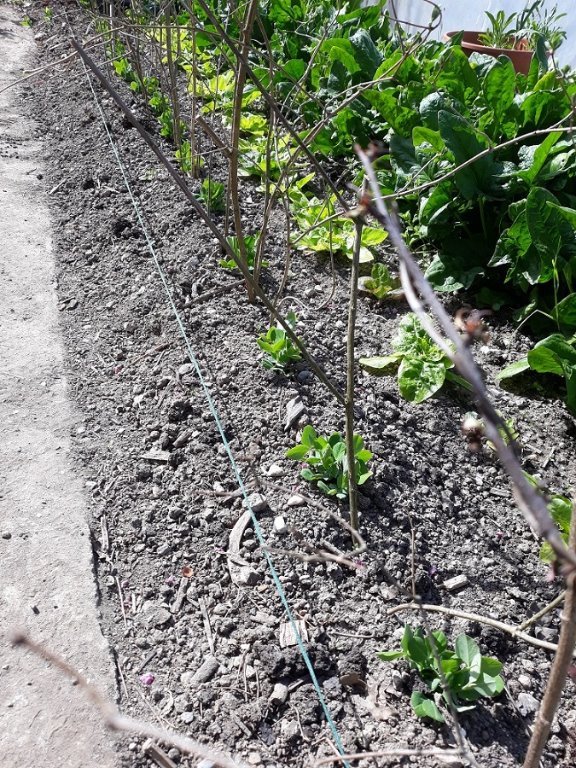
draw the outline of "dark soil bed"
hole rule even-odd
[[[92,501],[92,528],[104,631],[115,653],[120,706],[125,712],[167,725],[256,766],[312,766],[316,758],[334,754],[333,740],[298,646],[281,647],[286,614],[251,524],[245,527],[238,558],[230,559],[230,532],[244,511],[237,484],[146,243],[80,64],[76,61],[41,72],[22,87],[22,94],[46,139],[46,188],[52,208],[62,325],[68,346],[68,379],[79,417],[73,429],[77,463]],[[368,545],[357,570],[332,562],[312,563],[275,551],[271,555],[291,608],[301,627],[326,702],[347,751],[453,746],[449,728],[417,720],[408,703],[415,681],[404,664],[379,662],[376,651],[398,646],[405,621],[420,622],[411,610],[389,615],[389,610],[408,600],[413,581],[422,600],[518,625],[551,601],[561,590],[538,557],[540,545],[515,506],[508,482],[488,448],[473,454],[460,431],[462,416],[474,406],[461,391],[451,389],[417,407],[400,400],[394,378],[373,379],[359,372],[357,430],[373,453],[373,477],[361,493],[361,532]],[[328,545],[350,553],[349,535],[331,514],[348,512],[299,479],[299,466],[283,457],[306,420],[323,433],[344,429],[342,408],[302,363],[286,378],[263,370],[254,338],[269,324],[264,308],[250,302],[235,275],[218,268],[219,248],[134,130],[98,91],[179,311],[247,487],[266,499],[257,516],[268,547],[300,552]],[[486,699],[460,720],[480,767],[518,766],[524,754],[534,713],[550,668],[551,654],[481,623],[430,612],[429,621],[452,639],[464,630],[478,641],[483,653],[503,660],[506,691],[493,701]],[[504,313],[491,319],[490,342],[476,350],[496,405],[519,431],[525,468],[558,492],[574,487],[574,423],[558,399],[533,399],[505,392],[495,385],[495,372],[528,347],[520,335],[513,335]],[[295,308],[301,319],[297,330],[337,384],[344,388],[348,266],[338,266],[334,298],[330,263],[296,253],[293,260],[283,309]],[[407,307],[361,300],[358,324],[357,356],[390,352],[390,339]],[[570,682],[546,752],[545,768],[574,765],[576,719]],[[279,218],[269,241],[264,286],[272,295],[282,273],[283,222]],[[39,42],[39,64],[49,64],[68,51],[66,28]],[[262,210],[256,185],[243,189],[244,213],[249,231],[258,231]],[[142,739],[119,742],[123,766],[156,765],[142,753]],[[557,641],[560,608],[528,629],[537,639]],[[298,394],[305,407],[305,415],[286,430],[286,404]],[[438,764],[427,754],[371,764]],[[451,593],[443,582],[459,574],[468,578],[464,587]],[[189,764],[171,749],[174,763]],[[80,34],[88,24],[77,19]]]

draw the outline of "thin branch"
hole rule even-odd
[[[399,605],[392,608],[387,611],[387,615],[391,615],[406,610],[418,610],[420,607],[427,611],[440,613],[459,618],[488,625],[507,633],[518,639],[537,647],[553,652],[558,651],[558,646],[553,643],[535,638],[525,632],[519,627],[515,627],[505,623],[479,614],[467,612],[439,605],[429,604],[420,605],[419,603],[413,602]]]

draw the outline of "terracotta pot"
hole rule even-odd
[[[513,49],[495,48],[483,45],[479,41],[479,36],[482,32],[468,31],[464,31],[461,46],[465,53],[469,56],[472,52],[476,52],[497,57],[503,55],[508,56],[512,61],[515,71],[524,74],[528,74],[533,54],[533,50],[521,49]],[[453,37],[460,33],[456,32],[447,32],[444,39],[448,41]]]

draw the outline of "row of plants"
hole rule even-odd
[[[220,181],[195,153],[197,122],[186,123],[172,72],[176,67],[191,99],[193,116],[229,127],[231,144],[225,142],[240,174],[258,179],[268,212],[280,199],[291,224],[291,247],[312,253],[342,254],[352,259],[347,391],[345,400],[346,432],[324,436],[309,424],[285,456],[304,465],[300,476],[331,498],[349,499],[352,526],[355,490],[369,480],[372,454],[353,430],[354,310],[360,263],[370,261],[388,234],[346,214],[352,198],[340,192],[346,181],[360,188],[364,179],[351,155],[351,146],[377,140],[386,147],[376,169],[384,195],[397,200],[408,240],[427,267],[427,278],[437,290],[473,292],[478,306],[515,306],[515,319],[545,337],[515,368],[502,372],[501,381],[530,371],[556,374],[566,380],[568,408],[576,409],[576,295],[574,291],[576,204],[574,185],[576,158],[569,122],[576,86],[571,76],[547,69],[546,57],[535,57],[527,75],[516,74],[508,58],[466,58],[455,36],[449,44],[406,40],[391,27],[382,3],[365,9],[356,1],[345,4],[272,1],[248,4],[246,15],[198,0],[176,15],[153,22],[143,11],[127,17],[161,53],[160,64],[170,69],[170,78],[147,73],[116,36],[109,51],[117,73],[142,95],[160,122],[160,134],[173,141],[182,171],[205,175],[196,192],[210,215],[223,216],[230,253],[219,264],[229,270],[245,264],[254,277],[262,266],[267,224],[257,236],[242,232],[236,176]],[[441,632],[427,637],[407,625],[401,651],[383,652],[383,660],[406,658],[419,673],[435,698],[415,693],[412,702],[416,713],[442,722],[441,700],[463,710],[482,696],[495,696],[503,689],[499,661],[483,657],[472,639],[462,635],[451,650]],[[359,361],[372,373],[397,372],[401,396],[418,403],[432,396],[448,381],[463,387],[470,386],[454,372],[452,359],[430,339],[418,318],[410,313],[402,319],[390,354]],[[292,313],[257,338],[266,369],[287,372],[303,351],[294,335],[297,319]],[[380,301],[398,292],[398,282],[381,261],[376,261],[361,287]],[[550,501],[551,512],[567,538],[571,508],[570,500],[557,496]],[[248,13],[255,6],[258,10],[250,23]]]
[[[324,2],[309,8],[303,0],[288,7],[271,1],[260,8],[259,23],[251,40],[250,63],[257,78],[272,94],[318,159],[338,162],[339,171],[359,185],[362,181],[349,157],[354,142],[385,141],[390,151],[380,162],[379,178],[385,195],[398,199],[408,239],[428,264],[427,277],[437,290],[448,292],[463,290],[473,293],[478,306],[513,307],[515,321],[528,324],[532,333],[561,335],[564,341],[558,349],[569,409],[576,409],[570,369],[576,342],[576,294],[574,290],[576,151],[569,124],[576,87],[572,77],[544,68],[547,62],[535,57],[527,75],[517,74],[508,58],[466,57],[455,38],[448,44],[429,42],[410,47],[393,35],[380,5],[362,9],[351,4],[340,10]],[[239,173],[261,178],[268,194],[286,197],[292,219],[292,246],[306,252],[351,255],[355,227],[341,207],[341,201],[310,168],[293,135],[280,131],[258,88],[250,81],[243,87],[238,147]],[[149,32],[165,53],[168,41],[175,66],[184,74],[189,93],[200,105],[200,112],[230,124],[234,105],[235,74],[233,54],[199,4],[192,14],[183,11],[174,20],[176,28],[169,37],[161,26]],[[121,43],[116,39],[114,67],[134,91],[144,91],[167,139],[175,135],[170,99],[160,92],[158,77],[138,75]],[[208,201],[214,214],[225,209],[225,183],[208,178],[201,183],[200,198]],[[382,229],[363,227],[361,261],[368,262],[387,235]],[[197,168],[182,120],[177,155],[183,170]],[[227,32],[237,37],[239,23],[230,15]],[[505,372],[502,382],[519,373],[520,367]],[[522,30],[529,23],[530,13],[521,17]],[[242,252],[251,248],[242,232]],[[377,264],[372,278],[377,279],[383,265]],[[559,131],[545,133],[558,124]]]

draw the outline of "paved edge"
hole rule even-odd
[[[58,320],[49,215],[42,183],[42,145],[35,125],[20,113],[16,89],[0,92],[0,574],[0,762],[15,768],[112,768],[117,765],[116,751],[99,715],[82,691],[53,667],[24,650],[9,647],[8,633],[18,628],[70,662],[110,697],[115,697],[110,651],[100,629],[87,510],[80,480],[74,476],[70,458],[70,430],[75,420],[67,395],[62,338]],[[16,10],[0,4],[0,89],[20,76],[26,63],[33,60],[35,48],[32,31],[21,26]]]

